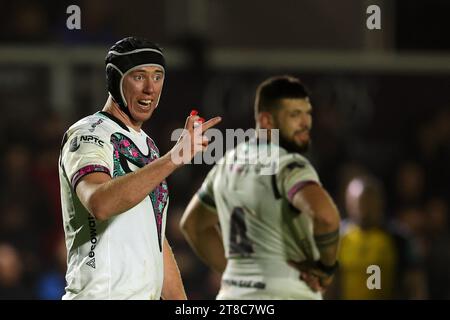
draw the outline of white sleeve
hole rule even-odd
[[[280,169],[277,178],[277,185],[282,196],[291,202],[295,194],[304,187],[309,184],[314,183],[321,185],[318,175],[313,167],[307,159],[299,155],[289,155],[280,162]]]
[[[62,154],[62,165],[71,184],[74,189],[81,178],[91,173],[98,172],[103,172],[111,176],[113,172],[113,154],[114,150],[109,137],[104,131],[99,130],[98,129],[94,135],[87,130],[80,128],[71,132],[66,143],[63,147]]]

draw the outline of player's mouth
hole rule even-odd
[[[295,136],[301,138],[306,139],[304,138],[308,139],[309,137],[309,130],[300,130],[302,131],[297,131],[295,134]]]
[[[140,99],[142,100],[138,100],[138,104],[143,108],[145,109],[149,108],[152,104],[153,103],[153,99]]]

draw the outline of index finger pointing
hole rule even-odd
[[[222,119],[221,117],[215,117],[202,124],[201,129],[202,127],[202,132],[206,132],[205,131],[219,123]]]

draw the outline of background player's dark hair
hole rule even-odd
[[[256,91],[255,104],[255,116],[257,117],[258,113],[265,111],[273,113],[278,107],[279,100],[285,98],[296,98],[303,99],[309,97],[309,95],[306,89],[299,79],[292,76],[285,75],[283,76],[277,76],[269,78],[259,85]]]

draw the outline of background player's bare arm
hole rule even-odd
[[[226,259],[221,235],[219,231],[217,214],[213,212],[201,203],[197,195],[195,195],[187,207],[180,224],[181,229],[186,238],[198,256],[211,268],[221,274],[222,274],[226,266]]]
[[[165,300],[185,300],[187,299],[185,291],[182,282],[180,273],[175,259],[171,248],[166,238],[163,246],[164,272],[164,278],[162,292],[161,296]]]
[[[320,262],[326,266],[332,266],[336,263],[338,250],[340,217],[336,206],[331,198],[325,190],[320,186],[316,184],[309,184],[295,194],[291,203],[304,214],[308,214],[313,218],[314,224],[314,236],[316,244],[320,253]],[[307,262],[294,264],[302,273],[301,278],[315,291],[322,291],[331,284],[332,277],[318,269],[308,261]]]
[[[182,135],[172,150],[165,155],[142,168],[124,176],[113,179],[108,175],[104,173],[94,173],[83,177],[77,186],[76,191],[81,202],[92,215],[98,220],[106,220],[115,215],[125,212],[139,203],[163,180],[182,164],[174,164],[172,156],[180,150],[187,143],[191,144],[191,152],[189,160],[198,152],[207,148],[207,141],[199,139],[191,139],[189,135],[193,135],[193,128],[194,122],[200,117],[196,116],[189,116],[186,122],[186,134]],[[205,131],[222,120],[217,117],[204,123],[198,130]]]
[[[322,263],[326,265],[332,265],[336,262],[338,245],[339,234],[338,234],[340,219],[338,211],[333,201],[326,191],[323,188],[316,184],[309,184],[294,195],[293,200],[293,205],[303,213],[312,216],[314,223],[314,236],[316,240],[316,244],[319,250]]]

